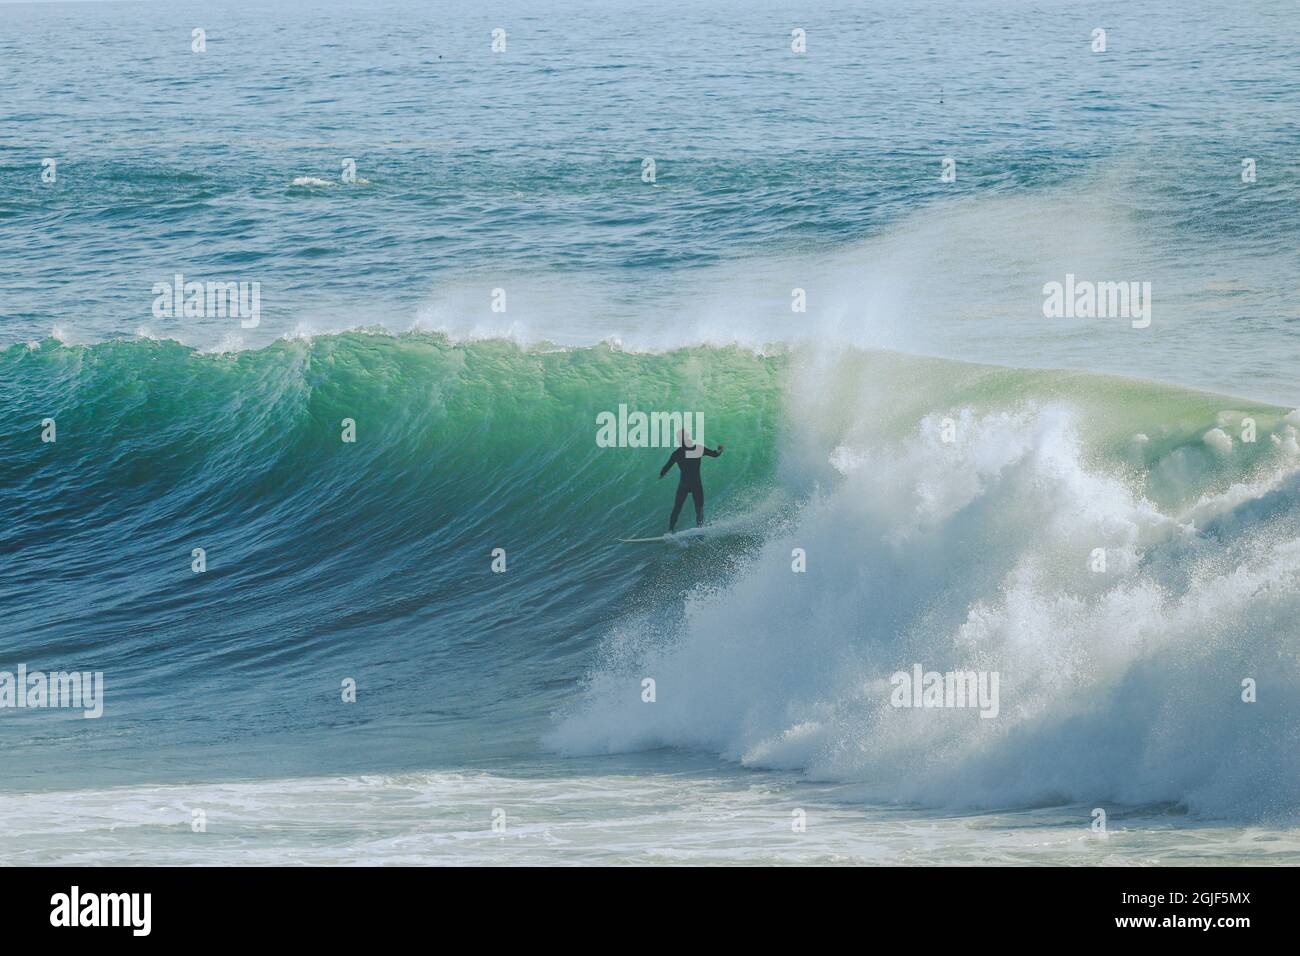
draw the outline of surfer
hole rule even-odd
[[[704,496],[700,474],[701,456],[718,457],[723,453],[724,445],[720,443],[715,451],[701,444],[694,443],[683,428],[677,434],[678,446],[661,470],[658,478],[662,479],[676,463],[680,471],[680,478],[670,519],[669,533],[673,533],[681,510],[688,493],[693,497],[696,515],[696,528],[703,525]]]

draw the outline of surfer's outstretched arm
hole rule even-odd
[[[659,478],[662,479],[676,462],[683,453],[683,449],[679,448],[674,450],[674,451],[659,473]]]
[[[710,457],[717,457],[721,455],[725,445],[720,444],[716,450],[703,447],[703,453]]]

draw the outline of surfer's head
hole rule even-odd
[[[677,437],[678,447],[692,447],[693,445],[689,432],[684,428],[678,430]]]

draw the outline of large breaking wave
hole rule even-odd
[[[40,748],[39,768],[97,759],[96,781],[137,765],[136,779],[218,773],[227,764],[249,774],[473,762],[545,746],[568,754],[682,747],[861,785],[869,799],[995,808],[1062,801],[1177,804],[1211,816],[1292,817],[1300,804],[1299,524],[1296,416],[1283,409],[1162,385],[1104,376],[971,365],[842,347],[753,350],[696,346],[646,353],[350,332],[213,356],[165,340],[16,346],[0,352],[0,401],[7,423],[0,462],[1,664],[106,670],[106,718],[72,723],[30,714],[7,724],[11,749]],[[619,406],[702,412],[710,442],[729,446],[704,466],[713,536],[691,547],[621,546],[614,539],[661,530],[671,498],[660,449],[598,448],[595,416]],[[889,707],[889,675],[918,663],[930,670],[980,669],[1001,673],[1001,715]],[[340,713],[336,691],[340,675],[357,676],[364,706]],[[122,762],[124,752],[170,753],[166,764]],[[40,443],[40,421],[57,419],[58,443]],[[193,574],[190,549],[202,545],[210,570]],[[356,420],[358,442],[340,442],[342,419]],[[496,547],[510,556],[505,575],[489,568]],[[656,679],[657,701],[642,702],[643,678]],[[793,549],[806,553],[807,572],[792,572]],[[1245,679],[1256,682],[1258,701],[1242,702]]]
[[[1085,801],[1104,805],[1171,803],[1208,815],[1292,818],[1300,807],[1300,514],[1295,416],[1154,384],[1044,372],[981,369],[858,354],[795,376],[791,407],[802,425],[787,444],[786,472],[815,475],[818,488],[723,587],[697,589],[668,627],[656,618],[629,618],[616,626],[581,704],[549,738],[562,751],[586,753],[672,746],[713,751],[747,765],[801,770],[818,779],[858,781],[869,799],[973,809]],[[928,670],[999,672],[1001,709],[996,720],[972,710],[891,707],[891,675],[916,664]],[[644,679],[655,680],[655,701],[643,700]],[[1243,701],[1247,678],[1257,686],[1257,701]],[[806,554],[806,572],[795,571],[798,548]]]

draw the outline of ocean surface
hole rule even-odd
[[[1101,864],[1300,863],[1300,62],[1294,5],[1261,2],[665,3],[403,3],[0,3],[0,672],[103,671],[104,712],[0,707],[0,863],[644,863]],[[620,409],[703,414],[705,442],[727,450],[703,463],[709,533],[693,542],[618,544],[665,531],[674,482],[656,480],[666,448],[601,446],[596,419]],[[892,707],[890,676],[913,667],[999,673],[1000,713]],[[1150,320],[1044,316],[1044,285],[1068,279],[1150,283]],[[186,281],[257,284],[255,316],[160,310],[158,285]]]

